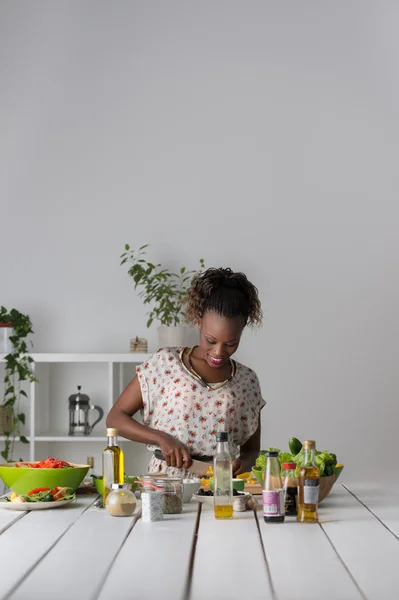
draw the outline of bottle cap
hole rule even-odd
[[[113,483],[111,485],[111,489],[113,490],[117,490],[121,489],[126,490],[131,489],[131,484],[127,484]]]
[[[118,429],[114,428],[107,428],[106,431],[108,437],[113,437],[118,436],[119,432]]]
[[[270,458],[273,457],[278,457],[278,454],[280,454],[276,451],[266,451],[265,456]]]
[[[223,431],[219,431],[216,435],[217,442],[227,442],[228,440],[228,432]]]
[[[296,469],[297,464],[293,462],[289,462],[291,463],[282,463],[282,465],[283,469],[287,470],[291,470]]]
[[[304,440],[304,449],[307,450],[315,449],[315,441],[310,440],[306,440],[305,442]]]

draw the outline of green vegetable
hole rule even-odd
[[[296,455],[300,452],[302,448],[302,444],[297,438],[293,437],[289,439],[288,443],[289,449],[292,455]]]
[[[301,447],[297,453],[282,452],[277,448],[270,447],[265,450],[261,450],[255,462],[255,470],[265,471],[266,465],[266,458],[265,453],[268,451],[279,451],[278,458],[282,470],[282,463],[287,462],[294,462],[297,464],[296,471],[296,476],[298,476],[299,468],[302,466],[304,458],[304,449],[301,443],[295,438],[290,438],[289,442],[290,448],[294,447],[290,442],[294,440],[299,443]],[[315,455],[315,462],[319,469],[321,477],[335,474],[335,466],[337,463],[337,459],[336,455],[325,450],[321,452],[316,450]]]

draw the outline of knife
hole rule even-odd
[[[191,466],[187,470],[197,475],[201,476],[206,475],[209,467],[213,466],[212,457],[209,456],[205,457],[201,457],[199,456],[195,457],[191,456],[192,462]],[[165,459],[160,449],[154,449],[154,456],[158,459],[165,461]]]

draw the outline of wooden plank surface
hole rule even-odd
[[[133,517],[125,518],[117,518],[110,515],[106,510],[101,508],[91,507],[84,513],[80,517],[51,550],[45,555],[43,559],[34,570],[12,594],[10,600],[25,600],[29,598],[40,598],[40,600],[68,600],[74,598],[88,599],[96,596],[111,565],[138,517],[139,511]]]
[[[214,518],[213,508],[203,504],[201,516],[196,549],[191,592],[191,600],[230,600],[251,598],[251,600],[267,600],[273,597],[267,574],[267,570],[259,534],[253,511],[239,512],[234,512],[234,518],[230,520],[218,520]]]
[[[24,517],[28,513],[24,512],[14,512],[8,509],[2,509],[0,506],[0,535],[7,529],[17,521]]]
[[[138,520],[111,569],[103,588],[99,596],[99,600],[109,600],[114,597],[120,600],[153,600],[159,598],[163,600],[181,600],[184,595],[197,510],[197,503],[183,504],[183,513],[179,515],[165,515],[163,521],[150,523]]]
[[[26,576],[66,531],[81,515],[93,501],[93,497],[82,497],[78,502],[56,509],[30,512],[17,521],[0,536],[0,563],[1,567],[0,586],[0,600],[9,594]]]
[[[361,502],[395,535],[399,538],[399,484],[383,482],[385,483],[364,483],[348,484],[343,486]]]
[[[341,485],[337,485],[323,504],[323,509],[321,525],[337,552],[356,581],[367,600],[396,600],[399,596],[399,541],[368,510]]]
[[[318,524],[309,524],[297,523],[295,517],[286,517],[285,522],[281,524],[268,524],[264,522],[262,513],[258,513],[262,538],[277,598],[281,600],[333,600],[341,599],[350,600],[361,600],[362,596],[335,552],[321,528]],[[334,511],[339,514],[339,503],[333,501],[329,514],[334,517]],[[323,519],[323,504],[319,507],[320,513],[319,518]]]

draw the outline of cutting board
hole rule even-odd
[[[257,483],[258,484],[246,484],[244,487],[244,491],[250,493],[254,495],[262,495],[262,487],[261,485]]]

